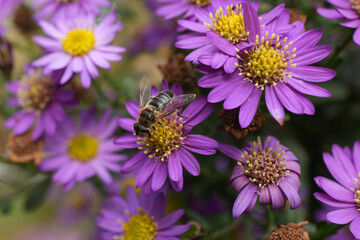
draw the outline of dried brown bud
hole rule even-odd
[[[296,21],[300,21],[305,24],[307,19],[307,16],[306,15],[302,15],[299,10],[291,8],[288,8],[288,9],[290,13],[290,24],[295,22]]]
[[[218,116],[220,118],[222,118],[226,125],[225,126],[225,131],[232,135],[237,139],[241,139],[247,136],[249,132],[253,132],[258,131],[261,127],[265,121],[266,120],[261,118],[261,113],[258,109],[252,121],[249,126],[245,128],[241,128],[238,118],[239,114],[239,108],[234,108],[236,109],[226,110],[222,110]]]
[[[6,75],[10,75],[12,71],[13,67],[13,57],[12,46],[10,42],[3,38],[0,38],[0,70]]]
[[[295,223],[289,223],[286,225],[280,225],[272,232],[268,238],[268,240],[310,240],[309,234],[308,233],[303,227],[308,224],[308,221],[303,221],[305,222]]]
[[[164,77],[170,86],[175,83],[179,83],[182,87],[185,93],[193,93],[195,88],[197,79],[196,78],[195,72],[191,63],[185,61],[185,54],[179,53],[172,56],[170,56],[167,63],[163,65],[159,65],[159,69],[160,69]]]
[[[22,33],[27,34],[31,33],[32,32],[36,29],[36,25],[32,18],[31,10],[26,6],[24,4],[20,4],[14,14],[14,18],[13,20],[15,25]]]
[[[31,139],[32,131],[28,131],[28,132],[22,135],[17,136],[13,134],[14,133],[9,134],[8,141],[6,147],[7,154],[8,154],[11,161],[17,163],[28,163],[33,161],[35,165],[39,165],[42,159],[43,147],[43,140],[32,141]]]

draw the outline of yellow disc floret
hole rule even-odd
[[[183,125],[182,126],[183,118],[179,117],[177,111],[171,115],[161,119],[161,122],[159,122],[154,125],[155,129],[151,129],[151,133],[149,137],[139,137],[140,142],[137,143],[142,145],[139,150],[145,149],[145,154],[150,153],[149,157],[151,158],[154,157],[163,161],[167,161],[168,157],[173,151],[178,149],[183,143],[182,131]]]
[[[120,239],[123,240],[152,240],[154,239],[156,235],[157,225],[154,221],[154,219],[152,216],[151,218],[147,215],[140,209],[140,213],[141,214],[132,216],[128,222],[123,224],[124,236]]]
[[[242,6],[240,3],[240,5],[236,5],[234,10],[233,5],[228,5],[226,14],[221,7],[216,11],[215,16],[210,12],[210,17],[213,22],[212,24],[206,23],[204,24],[208,27],[213,31],[217,33],[225,38],[232,43],[235,44],[241,41],[246,41],[248,34],[245,29],[244,18],[241,12]]]
[[[97,154],[98,148],[99,143],[97,139],[91,137],[87,134],[80,134],[73,138],[68,142],[68,152],[70,156],[74,159],[79,160],[84,162],[88,161],[93,158]]]
[[[292,59],[296,57],[294,53],[297,49],[288,50],[292,43],[292,42],[287,43],[287,38],[280,42],[280,38],[278,36],[275,41],[275,34],[272,34],[270,40],[268,40],[268,32],[260,40],[257,34],[254,48],[249,51],[245,51],[237,56],[243,64],[236,64],[240,71],[240,76],[245,75],[245,79],[255,84],[256,87],[263,89],[267,85],[275,86],[278,81],[285,82],[285,77],[291,78],[291,75],[285,71],[289,68],[297,66],[291,63]]]
[[[200,7],[204,7],[210,4],[211,4],[211,0],[188,0],[193,3],[194,3]]]
[[[45,109],[52,100],[54,96],[55,88],[52,81],[51,76],[44,76],[41,70],[31,70],[29,75],[25,76],[21,79],[21,83],[22,87],[18,90],[17,95],[18,100],[21,106],[25,109],[29,111],[33,111],[40,112]]]
[[[93,32],[89,30],[85,29],[76,29],[67,33],[67,36],[65,40],[62,40],[63,47],[65,51],[74,56],[82,56],[86,54],[93,49],[93,48],[95,44],[95,37]]]
[[[358,178],[355,178],[354,182],[355,182],[356,187],[352,189],[354,192],[354,200],[357,205],[357,208],[360,212],[360,180],[359,182],[360,176],[360,172],[358,175]]]

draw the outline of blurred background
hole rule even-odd
[[[301,190],[302,206],[295,211],[283,210],[275,211],[276,223],[297,222],[307,220],[312,222],[306,227],[315,239],[322,239],[318,233],[324,229],[333,229],[332,225],[315,223],[321,219],[321,205],[313,198],[313,192],[319,191],[312,180],[316,176],[329,176],[328,171],[323,163],[322,155],[324,151],[330,152],[332,144],[337,143],[342,146],[352,146],[360,137],[360,47],[354,44],[351,37],[353,30],[339,26],[336,21],[323,18],[316,13],[316,7],[327,6],[325,1],[305,0],[277,1],[261,0],[260,12],[265,12],[285,1],[286,7],[291,8],[296,19],[306,20],[306,29],[323,28],[325,33],[320,43],[332,45],[334,49],[333,53],[318,65],[336,70],[338,74],[332,81],[319,84],[334,94],[331,98],[310,98],[316,108],[315,116],[295,115],[287,112],[285,125],[281,128],[271,117],[264,106],[260,106],[262,123],[261,129],[255,132],[251,132],[244,138],[238,140],[224,130],[225,124],[218,116],[222,109],[222,104],[217,104],[213,115],[194,130],[198,133],[209,136],[220,142],[226,142],[241,147],[245,142],[252,141],[258,136],[272,135],[277,137],[282,144],[290,148],[300,161],[302,169],[302,185]],[[33,164],[19,164],[10,161],[6,151],[9,132],[2,127],[4,120],[14,113],[16,109],[6,106],[5,102],[9,95],[4,86],[11,79],[19,79],[23,74],[24,66],[41,55],[41,50],[32,40],[33,35],[41,34],[41,29],[31,21],[32,12],[27,1],[17,7],[6,23],[9,32],[1,39],[0,48],[4,70],[1,74],[0,149],[2,153],[0,161],[0,238],[4,240],[65,240],[84,240],[95,239],[95,220],[107,191],[122,192],[124,187],[134,182],[133,176],[121,176],[108,190],[95,179],[80,185],[68,192],[63,192],[62,187],[51,183],[49,174],[39,173]],[[118,35],[114,44],[127,48],[123,61],[113,63],[110,70],[101,70],[99,78],[89,90],[82,89],[80,82],[75,79],[73,84],[81,103],[78,108],[71,110],[74,115],[83,107],[95,103],[100,110],[111,107],[117,115],[127,116],[123,107],[126,100],[136,100],[138,83],[142,76],[148,76],[152,84],[158,85],[164,77],[171,79],[181,78],[188,91],[205,94],[208,90],[196,88],[196,80],[201,74],[192,70],[193,66],[184,62],[180,50],[173,48],[176,37],[176,21],[166,21],[154,15],[155,0],[118,0],[113,2],[112,8],[116,10],[119,20],[123,22],[124,28]],[[254,215],[244,216],[237,220],[232,219],[231,210],[236,194],[228,183],[235,162],[218,153],[213,156],[196,156],[201,166],[201,175],[195,178],[186,172],[184,190],[180,193],[171,192],[168,196],[169,210],[185,208],[185,221],[195,221],[199,237],[204,231],[208,239],[260,239],[264,237],[261,227],[265,220],[263,208],[257,208]],[[5,41],[10,41],[13,50],[12,67],[5,61],[6,49]],[[110,9],[103,9],[104,16]]]

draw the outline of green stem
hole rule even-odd
[[[237,227],[239,223],[239,219],[235,219],[235,220],[226,226],[222,228],[217,231],[213,232],[207,239],[211,240],[218,239],[223,236],[230,232]]]
[[[101,84],[99,80],[100,79],[94,79],[92,82],[95,88],[97,94],[99,98],[101,103],[108,102],[108,99],[102,88]]]
[[[331,57],[329,59],[327,63],[327,67],[332,68],[333,68],[333,66],[340,53],[341,53],[343,49],[345,49],[348,44],[352,41],[352,37],[353,33],[352,31],[350,32],[348,32],[348,34],[345,38],[341,45],[336,46]]]
[[[276,226],[274,214],[273,210],[272,210],[270,205],[267,205],[266,208],[266,212],[267,228],[267,233],[269,234],[274,230]]]

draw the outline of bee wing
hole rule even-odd
[[[167,107],[165,110],[165,114],[168,113],[174,112],[177,109],[189,103],[195,99],[196,95],[197,94],[186,94],[182,95],[179,95],[174,97],[171,102]]]
[[[151,86],[149,80],[145,75],[141,80],[139,85],[140,101],[140,107],[144,107],[149,100],[150,100],[151,96]]]

